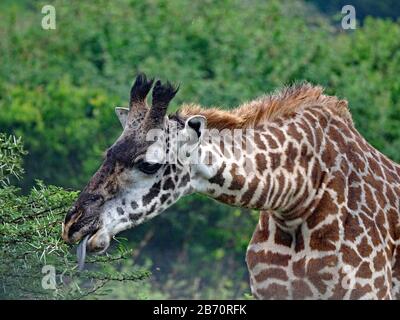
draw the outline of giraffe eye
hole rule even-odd
[[[153,174],[158,171],[161,167],[162,165],[158,163],[151,163],[140,160],[136,165],[137,168],[141,171],[147,174]]]

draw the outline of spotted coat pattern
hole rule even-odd
[[[210,195],[222,202],[237,206],[261,210],[259,221],[247,251],[246,259],[249,270],[252,290],[255,297],[265,299],[400,299],[400,225],[399,214],[400,184],[400,167],[367,143],[349,122],[319,107],[304,108],[294,116],[284,117],[257,128],[255,135],[256,146],[254,153],[246,155],[252,162],[252,169],[242,173],[235,159],[224,159],[216,174],[211,180]]]

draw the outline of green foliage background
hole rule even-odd
[[[121,130],[113,110],[116,105],[126,105],[131,82],[138,71],[180,83],[181,89],[171,108],[171,112],[183,102],[197,102],[208,106],[215,105],[228,108],[297,80],[306,80],[326,86],[326,92],[348,99],[356,126],[373,145],[396,161],[400,161],[400,27],[397,21],[368,17],[353,31],[340,30],[327,16],[340,13],[341,4],[337,1],[325,8],[322,1],[278,1],[248,0],[196,1],[174,0],[60,1],[4,1],[0,6],[0,131],[22,137],[29,152],[24,163],[26,173],[20,185],[26,193],[37,179],[66,188],[81,189],[101,162],[101,153],[116,139]],[[241,298],[249,292],[247,274],[244,261],[245,250],[257,220],[257,213],[229,208],[197,195],[183,200],[155,220],[124,234],[132,247],[139,247],[134,263],[153,270],[148,297],[171,298]],[[57,11],[57,29],[45,31],[41,27],[41,9],[44,4],[53,4]],[[133,293],[124,286],[118,286],[109,297],[130,298]],[[375,15],[392,16],[398,14],[394,7],[390,13],[381,5],[382,12],[375,8]],[[368,5],[359,8],[361,17],[368,15]],[[312,2],[327,10],[323,15],[313,6]]]

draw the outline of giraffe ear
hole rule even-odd
[[[190,163],[198,163],[198,154],[196,151],[201,143],[201,139],[204,134],[206,127],[207,123],[207,119],[203,116],[199,115],[195,115],[188,118],[185,123],[184,128],[182,131],[181,140],[179,140],[179,144],[178,161],[182,164],[188,164],[188,161],[193,161]]]
[[[196,116],[192,116],[186,120],[185,125],[185,130],[189,131],[192,130],[194,131],[197,137],[197,140],[200,140],[202,136],[203,135],[207,125],[207,120],[204,116],[198,115],[194,115]]]
[[[129,109],[120,107],[116,107],[115,110],[117,116],[123,128],[125,128],[125,127],[127,120],[129,112]]]

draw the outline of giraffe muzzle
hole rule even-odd
[[[87,235],[96,233],[95,232],[99,229],[100,225],[99,219],[102,205],[104,204],[104,198],[101,196],[82,193],[66,216],[63,224],[62,225],[62,237],[65,242],[70,243],[75,243]]]

